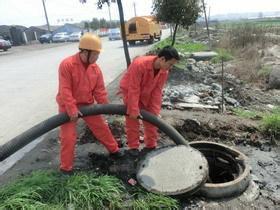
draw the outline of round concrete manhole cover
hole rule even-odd
[[[146,155],[144,159],[139,163],[137,174],[137,179],[141,186],[147,190],[151,192],[168,195],[191,194],[198,190],[202,185],[206,182],[208,174],[208,164],[206,158],[197,150],[191,147],[187,146],[179,145],[181,146],[167,147],[161,148],[153,151]]]

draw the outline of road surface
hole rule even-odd
[[[34,45],[18,47],[14,47],[7,52],[0,52],[0,117],[1,121],[0,126],[0,145],[4,143],[40,122],[58,113],[55,98],[57,92],[58,80],[57,73],[59,64],[62,59],[77,52],[78,43],[64,43],[66,44]],[[126,69],[126,63],[122,45],[122,41],[108,41],[108,38],[103,38],[103,50],[97,62],[100,66],[103,72],[105,83],[106,85],[110,83]],[[131,59],[138,55],[142,55],[150,49],[153,45],[138,45],[129,49]],[[168,30],[164,30],[163,38],[168,36]]]

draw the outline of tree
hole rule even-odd
[[[153,12],[156,16],[159,21],[161,21],[172,24],[175,24],[172,40],[172,46],[174,45],[176,37],[176,33],[179,25],[183,26],[183,27],[188,29],[193,23],[195,23],[201,11],[201,7],[199,4],[199,0],[154,0],[153,3]]]
[[[127,64],[127,66],[129,66],[131,62],[128,49],[127,43],[125,30],[125,26],[123,10],[122,4],[121,0],[97,0],[97,4],[98,8],[102,9],[103,4],[107,4],[107,6],[111,2],[115,3],[117,1],[119,13],[120,18],[121,30],[123,43],[125,56]],[[86,0],[80,0],[81,3],[85,3],[88,1]]]
[[[119,28],[120,26],[120,22],[117,20],[113,20],[111,23],[111,27],[114,28]]]
[[[101,19],[100,20],[100,28],[106,28],[107,26],[107,21],[103,18]]]
[[[100,28],[100,22],[97,18],[93,18],[90,24],[90,27],[94,30],[96,30]]]
[[[84,27],[89,33],[90,24],[88,22],[84,22]]]

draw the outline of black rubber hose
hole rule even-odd
[[[40,136],[57,127],[69,121],[70,119],[66,113],[61,113],[54,116],[38,124],[21,134],[11,140],[0,147],[0,161],[2,161]],[[163,132],[168,136],[177,144],[188,145],[187,141],[171,126],[167,124],[162,120],[154,115],[144,110],[141,110],[142,120],[146,121],[156,126]],[[93,106],[85,106],[80,108],[81,113],[85,116],[93,115],[106,114],[126,115],[126,105],[110,104],[103,105],[97,104]]]

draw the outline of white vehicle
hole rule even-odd
[[[75,32],[71,34],[70,33],[69,40],[67,41],[76,42],[74,41],[79,41],[82,35],[82,33],[80,32]]]
[[[109,40],[118,40],[122,39],[121,36],[121,32],[119,28],[113,28],[109,29]]]
[[[53,37],[52,39],[53,41],[54,42],[65,42],[69,40],[69,36],[67,32],[58,32],[60,33],[56,33]]]

